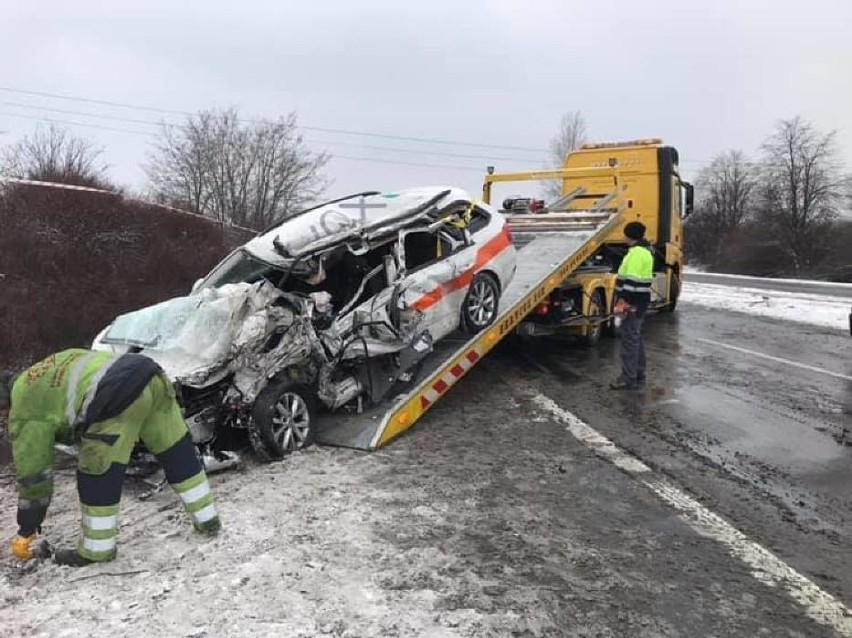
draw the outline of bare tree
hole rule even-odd
[[[562,116],[557,134],[551,139],[549,147],[550,163],[554,168],[560,168],[564,166],[566,155],[570,152],[576,150],[586,141],[587,127],[585,119],[580,111],[568,111]],[[555,180],[546,184],[546,194],[548,198],[554,199],[562,195],[562,180]]]
[[[794,271],[813,265],[821,258],[826,231],[844,204],[849,181],[842,175],[834,132],[820,133],[808,122],[797,116],[792,119],[781,121],[774,132],[763,145],[763,177],[761,187],[761,218],[770,225],[792,260]]]
[[[28,179],[96,187],[109,187],[105,175],[105,167],[99,163],[103,151],[95,147],[87,140],[71,135],[65,130],[51,124],[46,127],[39,125],[33,134],[26,136],[16,143],[4,150],[0,164],[0,169],[4,174]]]
[[[721,246],[727,237],[742,226],[752,212],[755,203],[758,180],[757,171],[740,150],[730,150],[715,157],[710,164],[701,169],[696,182],[698,197],[695,213],[689,220],[690,242],[696,255],[713,263],[719,259]]]
[[[208,111],[189,118],[185,124],[177,127],[165,126],[145,168],[152,192],[159,201],[185,207],[230,223],[261,229],[297,210],[318,196],[327,183],[320,173],[329,158],[324,154],[313,154],[305,145],[297,131],[295,115],[273,120],[259,120],[246,123],[240,119],[235,108],[223,111]]]

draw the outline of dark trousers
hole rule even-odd
[[[623,378],[631,382],[636,382],[645,377],[646,360],[644,340],[642,330],[645,316],[645,312],[636,311],[626,313],[621,324],[621,351],[622,373]]]

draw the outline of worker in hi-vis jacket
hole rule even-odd
[[[75,566],[111,560],[116,556],[119,505],[125,472],[135,445],[140,441],[160,461],[167,479],[182,500],[196,530],[209,536],[218,533],[220,522],[208,480],[189,435],[171,384],[155,362],[140,354],[117,355],[72,348],[50,356],[17,375],[7,372],[0,373],[0,416],[6,414],[19,491],[17,519],[19,530],[10,547],[15,558],[28,561],[43,544],[36,542],[53,493],[52,468],[55,442],[76,442],[79,446],[77,482],[82,518],[81,537],[76,547],[57,550],[52,557],[56,563]]]
[[[624,232],[626,243],[630,246],[620,265],[617,276],[615,313],[623,316],[620,327],[621,349],[621,375],[609,385],[614,389],[621,390],[637,389],[645,384],[646,362],[644,340],[642,333],[644,319],[650,300],[650,293],[653,276],[654,257],[649,244],[645,238],[645,226],[640,222],[634,221],[625,225]]]

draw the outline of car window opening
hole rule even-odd
[[[387,286],[387,280],[384,271],[384,257],[392,254],[393,242],[387,242],[373,248],[363,255],[356,255],[344,247],[329,253],[323,265],[326,273],[325,279],[314,287],[314,290],[322,290],[331,294],[335,312],[339,312],[344,308],[355,307],[377,294]]]
[[[413,232],[406,234],[404,240],[405,262],[407,271],[411,272],[450,255],[453,251],[453,245],[447,238],[438,233],[424,232]]]

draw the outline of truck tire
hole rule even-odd
[[[313,443],[316,433],[316,406],[313,394],[307,386],[288,379],[273,380],[258,396],[253,407],[251,422],[248,427],[249,439],[256,454],[264,460],[280,460],[292,452],[307,447]]]
[[[663,308],[664,311],[669,312],[673,312],[675,311],[680,294],[682,285],[679,272],[673,269],[671,273],[668,298],[668,303]]]
[[[605,295],[602,289],[598,288],[592,294],[590,301],[588,318],[600,318],[606,314],[606,310]],[[589,326],[586,333],[582,339],[584,345],[588,347],[596,346],[600,340],[604,330],[604,322],[598,322],[593,326]]]
[[[472,280],[464,299],[461,312],[462,316],[462,326],[469,333],[476,334],[490,325],[497,318],[500,292],[495,277],[488,273],[480,272]]]

